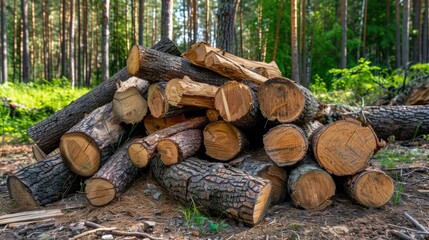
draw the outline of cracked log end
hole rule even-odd
[[[147,102],[140,93],[135,87],[132,87],[122,92],[115,92],[114,97],[112,102],[113,106],[113,111],[120,121],[129,124],[133,124],[138,122],[142,120],[146,116],[147,112]]]
[[[178,162],[179,162],[179,154],[178,146],[172,141],[167,139],[162,141],[158,143],[157,148],[157,149],[161,156],[162,161],[166,166],[172,165]]]
[[[149,156],[148,152],[145,147],[138,143],[134,143],[130,145],[128,149],[128,154],[130,159],[134,166],[141,168],[145,167],[148,164],[149,160]]]
[[[60,151],[64,161],[71,171],[81,176],[91,176],[95,174],[98,170],[100,166],[101,162],[101,154],[99,149],[95,142],[88,136],[86,134],[77,132],[71,132],[63,135],[60,142]]]
[[[134,76],[138,71],[140,67],[140,48],[138,45],[134,45],[131,50],[129,55],[127,59],[127,69],[129,74]]]
[[[85,183],[85,190],[86,196],[91,205],[96,206],[102,206],[107,204],[111,202],[114,198],[116,194],[116,192],[114,186],[108,181],[104,179],[98,178],[90,178],[92,179],[88,179]]]

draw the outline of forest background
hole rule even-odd
[[[234,54],[248,59],[268,62],[276,61],[284,76],[294,80],[309,88],[323,101],[342,101],[348,104],[372,104],[382,104],[384,100],[397,93],[412,80],[426,78],[429,74],[428,51],[428,0],[363,0],[359,1],[319,0],[108,0],[99,1],[83,0],[29,1],[25,0],[15,1],[1,0],[0,81],[1,97],[39,110],[29,114],[22,127],[7,109],[3,111],[3,137],[9,129],[24,128],[65,106],[77,97],[126,66],[126,59],[130,48],[135,43],[149,47],[163,37],[169,37],[184,51],[197,41],[204,41]],[[14,137],[26,139],[26,133],[21,133]]]

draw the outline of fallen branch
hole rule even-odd
[[[401,232],[394,230],[390,230],[389,232],[393,235],[394,235],[400,238],[400,239],[407,240],[416,240],[416,239]]]
[[[412,222],[414,226],[415,226],[426,234],[429,234],[429,232],[427,228],[426,228],[422,225],[415,219],[410,215],[406,212],[404,212],[405,217]]]

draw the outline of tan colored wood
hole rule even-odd
[[[169,103],[174,106],[191,106],[212,109],[214,108],[214,97],[218,88],[219,87],[203,83],[195,82],[186,76],[182,79],[171,79],[167,84],[165,90],[166,96]]]
[[[163,118],[156,118],[151,115],[149,115],[145,116],[144,120],[144,124],[146,131],[148,135],[153,133],[157,131],[168,127],[178,123],[186,121],[186,117],[184,113],[172,116]]]
[[[360,122],[353,120],[341,120],[334,123],[327,125],[316,131],[310,141],[313,149],[313,152],[318,163],[327,171],[338,176],[353,175],[365,168],[370,158],[378,147],[377,142],[377,138],[374,132],[370,126],[363,126]]]
[[[159,83],[154,83],[149,86],[147,99],[149,108],[152,116],[156,118],[160,118],[172,116],[182,113],[190,109],[185,107],[178,107],[170,105],[168,102],[165,90],[167,82],[157,82]]]
[[[305,135],[303,130],[297,126],[292,124],[284,124],[271,128],[263,137],[264,148],[269,157],[279,166],[289,166],[297,163],[305,157],[307,153],[308,145],[308,141]]]
[[[207,117],[210,122],[214,122],[220,120],[221,120],[221,118],[219,112],[215,109],[207,109],[206,114]]]
[[[213,47],[209,44],[205,42],[198,42],[193,44],[189,50],[185,52],[182,56],[188,59],[196,65],[204,67],[204,61],[207,54],[211,51],[215,52],[220,55],[225,57],[239,64],[243,67],[255,72],[263,76],[268,78],[281,77],[281,72],[278,67],[276,63],[273,61],[269,63],[248,60],[234,55],[217,48]]]
[[[161,141],[157,145],[157,150],[161,157],[162,162],[166,165],[172,165],[177,163],[186,158],[193,156],[200,148],[202,144],[202,133],[201,129],[193,129],[180,132]]]
[[[46,158],[47,154],[43,152],[37,144],[33,144],[32,146],[32,150],[33,156],[36,160],[36,161],[40,161]]]
[[[239,129],[228,123],[223,121],[219,121],[210,123],[206,126],[203,132],[204,145],[206,150],[206,154],[211,157],[220,161],[227,161],[237,157],[240,153],[246,149],[248,145],[248,141],[244,135]]]
[[[392,197],[394,193],[394,184],[392,178],[384,172],[379,169],[372,167],[367,167],[366,169],[354,175],[347,178],[344,183],[344,186],[349,197],[364,206],[369,207],[380,207],[386,204]]]
[[[53,209],[51,210],[41,210],[29,211],[12,214],[8,214],[1,216],[0,217],[0,225],[2,225],[12,223],[22,222],[26,221],[39,220],[60,216],[64,215],[63,214],[60,209]]]

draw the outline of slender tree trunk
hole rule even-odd
[[[144,16],[144,2],[143,0],[139,0],[138,15],[138,20],[137,18],[138,24],[138,41],[139,45],[143,45],[143,40]]]
[[[401,61],[402,60],[401,55],[401,40],[400,25],[401,27],[400,20],[400,6],[399,1],[401,0],[396,0],[395,3],[395,11],[396,35],[396,47],[395,45],[396,52],[395,56],[396,64],[396,68],[400,68],[402,66]]]
[[[301,84],[299,77],[299,66],[298,47],[298,43],[297,22],[297,0],[291,0],[291,34],[292,54],[292,79],[297,82]]]
[[[366,42],[367,26],[367,17],[368,5],[368,1],[370,0],[366,0],[365,2],[364,11],[364,15],[363,32],[363,52],[362,56],[366,58]]]
[[[284,4],[284,0],[280,0],[280,4],[277,19],[276,30],[274,42],[273,52],[272,61],[275,61],[276,59],[278,44],[279,37],[280,27],[282,16],[283,8]],[[240,20],[241,22],[241,19]]]
[[[37,65],[36,63],[38,55],[40,55],[38,51],[39,51],[39,44],[37,40],[36,42],[36,35],[37,27],[35,23],[35,7],[34,9],[35,2],[31,1],[31,15],[30,13],[31,19],[31,41],[29,46],[30,48],[30,68],[32,68],[32,71],[30,71],[30,75],[32,72],[32,76],[33,82],[36,78],[37,75],[38,77]]]
[[[109,75],[109,23],[110,2],[110,1],[111,0],[104,0],[102,4],[103,13],[102,34],[102,80],[105,81],[108,79]]]
[[[299,27],[300,25],[299,36],[300,34],[299,41],[299,56],[300,76],[301,84],[305,85],[305,80],[307,79],[306,74],[306,57],[307,53],[306,44],[306,17],[307,17],[306,13],[307,7],[306,9],[307,1],[308,0],[301,0],[300,3],[301,4],[300,9],[300,20]]]
[[[136,30],[136,2],[135,0],[131,0],[131,13],[132,29],[132,44],[136,44],[137,43]]]
[[[13,64],[13,70],[12,81],[15,82],[16,77],[17,61],[17,51],[18,47],[17,36],[17,1],[14,1],[14,5],[13,14],[14,12],[13,19],[13,24],[14,22],[13,31],[13,50],[12,54]]]
[[[2,45],[1,43],[2,49],[1,57],[2,61],[2,72],[1,70],[2,75],[2,79],[1,83],[7,83],[8,81],[8,70],[7,57],[8,59],[7,50],[7,28],[6,13],[7,15],[6,9],[7,1],[5,0],[1,0],[1,39]]]
[[[413,24],[413,30],[417,30],[418,34],[414,37],[413,42],[413,61],[416,63],[421,62],[422,58],[422,47],[421,49],[422,41],[421,35],[422,30],[421,19],[422,15],[421,12],[421,4],[422,6],[421,0],[414,0],[413,3],[413,11],[414,15]]]
[[[234,22],[234,0],[220,0],[218,4],[219,4],[218,19],[218,30],[216,43],[218,48],[220,48],[228,52],[232,52],[233,48],[233,44]]]
[[[46,0],[42,0],[42,9],[43,29],[43,33],[44,53],[44,78],[49,81],[51,80],[51,68],[50,61],[51,63],[50,56],[50,47],[49,43],[50,39],[49,32],[49,2]]]
[[[404,8],[403,9],[403,18],[402,37],[402,66],[405,70],[406,69],[409,61],[409,29],[410,9],[410,0],[404,0],[403,3]]]
[[[204,41],[209,43],[209,39],[210,27],[210,11],[209,7],[210,3],[210,0],[205,0],[205,24]]]
[[[428,56],[428,34],[429,20],[428,16],[429,6],[428,0],[425,0],[424,12],[423,17],[423,30],[422,32],[423,36],[422,47],[423,53],[422,58],[422,62],[427,62],[429,61]]]
[[[188,46],[186,47],[190,48],[193,42],[193,35],[192,37],[193,31],[193,20],[192,13],[193,13],[192,9],[193,3],[192,5],[192,0],[187,0],[186,8],[187,12],[188,24],[187,28],[188,38]]]
[[[388,29],[392,28],[391,27],[390,16],[391,18],[390,1],[391,0],[387,0],[385,1],[386,5],[386,24]],[[390,47],[387,47],[386,50],[385,60],[387,65],[389,69],[391,69],[390,58]]]
[[[75,31],[74,18],[74,9],[75,3],[74,5],[74,0],[70,0],[70,14],[69,41],[69,68],[70,66],[69,73],[69,79],[71,83],[72,89],[74,89],[76,81],[75,78],[75,59],[74,55],[75,51],[74,40]]]
[[[90,54],[88,54],[88,32],[87,34],[88,28],[88,0],[83,0],[83,34],[82,38],[83,64],[83,76],[84,86],[89,86],[90,84],[90,75],[89,71],[90,59]]]
[[[162,10],[161,33],[161,38],[169,37],[167,38],[172,39],[173,39],[173,0],[162,0]]]
[[[62,1],[63,6],[62,13],[62,34],[61,53],[61,76],[63,77],[67,76],[67,70],[66,63],[67,59],[66,40],[66,25],[67,5],[67,1],[65,0]]]
[[[30,66],[29,45],[29,41],[28,36],[29,38],[28,27],[28,0],[21,0],[21,4],[22,26],[22,31],[23,35],[22,42],[22,47],[23,51],[22,56],[22,71],[23,75],[22,76],[22,80],[25,82],[29,82],[30,78]]]
[[[242,5],[240,5],[240,55],[238,56],[243,57],[244,55],[244,49],[243,32],[243,12]]]
[[[257,47],[257,52],[256,50],[257,55],[256,60],[261,61],[262,59],[262,9],[262,0],[260,0],[258,1],[257,12],[257,29],[258,35],[257,42],[258,40]]]
[[[197,42],[198,36],[198,1],[196,0],[192,0],[192,15],[193,21],[192,19],[193,25],[192,23],[193,31],[193,40],[192,42],[193,44]]]
[[[182,4],[183,8],[182,6],[183,24],[182,22],[183,26],[183,44],[185,47],[188,46],[187,39],[187,34],[188,28],[187,30],[187,25],[186,18],[187,20],[186,13],[186,9],[187,3],[186,5],[186,0],[183,0]]]
[[[342,32],[341,51],[341,68],[343,69],[347,67],[347,0],[342,0],[341,3],[341,20]]]
[[[81,27],[82,23],[81,16],[81,4],[82,4],[81,0],[76,0],[76,7],[77,27],[77,35],[75,47],[77,51],[77,62],[76,75],[76,79],[78,86],[82,86],[82,72],[83,74],[82,67],[82,44]]]

